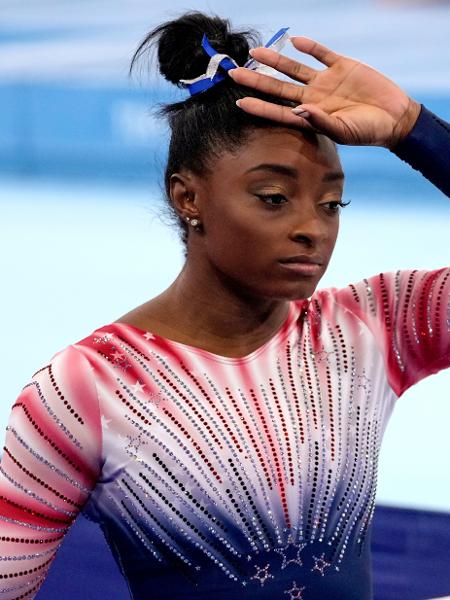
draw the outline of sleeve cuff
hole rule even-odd
[[[450,197],[450,124],[444,121],[421,104],[421,111],[415,125],[408,135],[391,151],[401,159],[420,172],[445,194]]]

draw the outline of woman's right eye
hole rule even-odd
[[[281,194],[259,194],[256,196],[264,202],[264,203],[270,205],[268,206],[278,207],[287,202],[287,198]]]

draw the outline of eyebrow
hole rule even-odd
[[[268,171],[286,176],[297,179],[299,174],[296,168],[284,165],[272,163],[263,163],[247,170],[245,174],[261,170]],[[335,171],[327,172],[322,179],[323,182],[328,182],[332,181],[341,180],[345,178],[344,173],[340,170]]]

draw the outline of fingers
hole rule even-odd
[[[287,126],[310,130],[315,132],[324,134],[337,143],[349,143],[345,123],[341,120],[330,115],[325,111],[316,105],[312,104],[304,104],[296,108],[297,114],[289,107],[283,106],[260,100],[255,98],[247,97],[238,101],[238,106],[246,112],[269,120],[278,122]],[[304,116],[299,115],[299,111],[303,112]]]
[[[304,98],[304,93],[307,87],[301,87],[295,84],[280,80],[251,70],[243,67],[239,67],[228,72],[229,76],[238,84],[258,90],[264,93],[301,103]]]
[[[311,81],[316,76],[317,72],[316,70],[300,62],[291,59],[279,53],[269,49],[261,47],[253,49],[251,54],[254,59],[279,71],[300,82],[307,83]]]
[[[239,108],[253,115],[284,124],[288,126],[293,126],[308,129],[314,129],[310,123],[305,119],[294,114],[291,108],[289,107],[278,105],[258,99],[249,97],[247,97],[238,101]]]
[[[312,56],[322,63],[329,67],[331,67],[341,56],[325,46],[309,38],[301,36],[294,36],[289,38],[291,42],[297,50]]]

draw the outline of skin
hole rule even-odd
[[[121,320],[171,339],[195,346],[223,356],[245,356],[269,340],[286,318],[289,300],[306,298],[312,294],[326,269],[336,241],[339,217],[326,212],[327,202],[340,200],[343,180],[322,181],[324,176],[341,169],[336,152],[330,141],[352,145],[379,145],[393,150],[412,129],[422,107],[392,81],[371,67],[355,59],[338,54],[314,40],[297,36],[290,39],[295,49],[320,61],[327,68],[319,70],[265,48],[256,48],[251,53],[256,60],[290,77],[291,81],[284,81],[241,67],[228,72],[237,83],[298,103],[298,110],[250,97],[238,101],[240,109],[278,124],[270,129],[256,131],[235,154],[225,153],[214,164],[211,174],[200,177],[186,171],[173,175],[171,193],[173,203],[180,216],[201,219],[200,231],[191,230],[188,242],[188,256],[185,266],[173,284],[161,295],[124,316]],[[319,274],[313,277],[300,276],[284,269],[277,261],[297,254],[320,254],[324,260]],[[275,163],[296,170],[295,178],[269,172],[244,173],[258,164]],[[276,192],[287,198],[287,204],[271,210],[256,195]]]
[[[296,50],[313,57],[327,67],[322,70],[314,69],[299,61],[293,60],[267,48],[257,48],[250,52],[256,60],[290,77],[291,81],[284,81],[243,68],[229,70],[229,75],[238,83],[297,103],[304,112],[301,116],[292,113],[292,109],[257,99],[248,97],[240,101],[239,107],[246,112],[290,126],[323,133],[338,143],[349,145],[374,145],[393,149],[406,137],[416,122],[421,109],[420,104],[410,97],[394,82],[373,68],[355,59],[341,55],[314,40],[304,37],[297,36],[289,38]]]
[[[171,200],[180,216],[199,219],[202,223],[198,230],[190,228],[188,240],[188,255],[184,267],[172,285],[160,295],[120,318],[120,322],[129,323],[147,331],[224,356],[246,356],[269,340],[286,319],[290,300],[307,298],[312,294],[326,270],[334,248],[339,228],[339,206],[343,189],[342,169],[334,144],[324,136],[279,126],[253,131],[237,151],[223,153],[214,163],[208,174],[200,176],[186,170],[172,175],[171,183]],[[319,255],[322,261],[319,274],[301,275],[281,266],[277,261],[300,254]],[[290,175],[264,168],[250,171],[261,164],[275,164],[290,171]],[[270,196],[263,200],[260,195]]]

